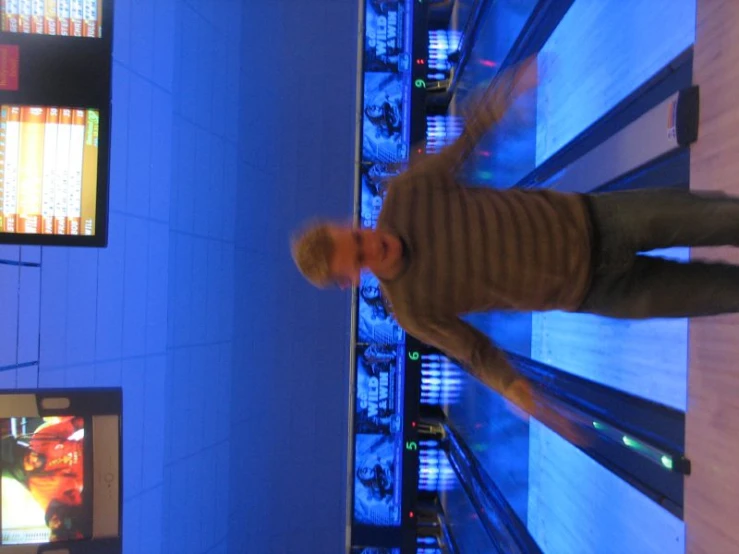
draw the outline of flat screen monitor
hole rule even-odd
[[[70,236],[95,237],[98,232],[98,171],[100,110],[54,106],[6,105],[0,106],[0,232],[4,235],[29,236]]]
[[[355,427],[354,484],[354,523],[362,525],[388,527],[397,527],[401,523],[403,467],[404,367],[405,347],[401,344],[357,344],[356,412],[354,421]]]
[[[397,346],[374,344],[357,346],[357,394],[355,428],[358,433],[382,434],[391,435],[400,434],[402,427],[403,401],[402,394],[402,376],[398,362],[398,351],[402,350]]]
[[[402,72],[408,70],[410,66],[410,52],[406,26],[407,10],[405,2],[398,0],[367,0],[366,5],[365,20],[364,69],[369,72]]]
[[[358,343],[371,344],[377,347],[401,344],[405,341],[405,333],[392,315],[391,307],[384,298],[378,279],[371,273],[362,274],[360,282],[358,299],[357,336]]]
[[[121,478],[120,455],[121,419],[115,408],[120,403],[120,394],[85,392],[75,394],[76,400],[70,401],[71,394],[65,391],[49,394],[0,393],[0,554],[33,554],[57,550],[49,546],[57,545],[64,552],[73,554],[99,551],[102,543],[106,552],[120,552],[120,488]],[[53,405],[52,409],[43,408],[50,401]]]
[[[401,519],[402,475],[402,436],[398,434],[356,434],[355,439],[354,499],[354,524],[389,527],[400,525]]]
[[[405,85],[405,80],[401,74],[388,72],[382,73],[367,72],[364,76],[363,118],[362,129],[363,134],[362,157],[363,162],[374,162],[393,163],[408,160],[409,148],[408,140],[409,134],[409,107],[408,103],[410,92]]]
[[[112,91],[113,0],[0,0],[0,243],[101,247],[108,244],[109,185]]]
[[[20,417],[0,418],[0,432],[2,436],[2,450],[0,457],[2,464],[2,545],[34,544],[72,540],[90,540],[92,532],[92,518],[91,505],[85,482],[88,472],[84,466],[89,457],[89,448],[85,443],[85,431],[89,432],[89,423],[82,417],[65,416],[61,417]]]

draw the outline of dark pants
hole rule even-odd
[[[580,311],[616,318],[631,319],[708,316],[739,311],[739,266],[722,263],[689,262],[683,263],[640,254],[655,249],[683,246],[739,246],[739,199],[720,193],[694,193],[676,190],[639,190],[589,195],[597,238],[594,254],[595,272],[591,288]]]

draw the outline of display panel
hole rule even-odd
[[[0,230],[4,233],[40,235],[71,235],[94,236],[96,231],[100,114],[97,110],[57,107],[2,105],[0,109]]]
[[[365,73],[364,89],[362,160],[370,162],[399,162],[407,159],[409,146],[409,108],[408,99],[410,91],[404,84],[403,76],[396,73]]]
[[[122,549],[121,536],[121,424],[122,395],[120,389],[53,390],[33,391],[0,391],[0,553],[17,554],[38,554],[42,552],[77,554],[120,553]]]
[[[401,442],[397,435],[377,435],[357,434],[355,440],[354,508],[354,523],[383,526],[396,526],[400,524],[401,516],[401,497],[402,493],[401,478]]]
[[[372,273],[362,273],[358,297],[358,318],[357,337],[359,343],[369,343],[377,345],[395,345],[404,342],[405,334],[392,315],[390,308],[383,296],[378,279]]]
[[[92,530],[92,516],[90,499],[86,484],[89,480],[85,470],[86,449],[85,442],[85,419],[80,417],[65,416],[61,417],[13,417],[0,419],[2,480],[0,486],[2,510],[1,526],[2,534],[2,545],[34,544],[73,540],[90,539]]]
[[[402,169],[402,164],[389,164],[377,162],[375,163],[363,163],[361,167],[361,199],[360,214],[362,227],[369,228],[375,228],[383,203],[388,184],[392,177],[399,175]]]
[[[351,554],[400,554],[400,548],[395,548],[391,549],[382,547],[355,547],[351,549]]]
[[[15,33],[53,35],[75,37],[98,38],[102,36],[102,20],[103,4],[102,0],[5,0],[0,2],[2,19],[1,29],[5,32]]]
[[[406,38],[407,29],[406,4],[395,0],[367,0],[366,5],[364,63],[365,71],[394,72],[402,72],[410,69],[410,54]]]
[[[353,461],[353,524],[369,532],[366,527],[384,527],[394,538],[401,529],[403,505],[403,479],[408,477],[404,454],[404,429],[405,375],[405,334],[394,319],[391,309],[383,297],[379,282],[371,273],[362,274],[357,297],[356,338],[356,368]],[[376,227],[389,181],[400,173],[409,157],[411,130],[411,95],[413,90],[412,29],[415,5],[413,0],[366,0],[365,5],[365,34],[362,48],[363,72],[361,183],[358,200],[359,226],[372,229]],[[402,542],[387,535],[380,539],[360,542],[352,554],[399,554],[401,550],[394,546]]]
[[[398,353],[399,348],[385,345],[372,344],[358,346],[357,383],[357,395],[355,428],[358,433],[381,434],[398,434],[402,428],[403,399],[401,394],[402,390],[400,383],[401,376],[398,370]]]

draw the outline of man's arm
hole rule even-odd
[[[532,387],[528,380],[522,376],[514,369],[501,351],[493,345],[488,337],[458,317],[430,322],[423,322],[418,330],[408,330],[416,338],[443,351],[449,356],[459,361],[472,375],[497,392],[528,414],[533,416],[574,444],[584,446],[590,444],[590,439],[581,430],[579,426],[589,427],[589,421],[579,421],[576,415],[561,414],[556,408],[548,406],[544,399]]]
[[[41,425],[34,431],[30,441],[31,448],[34,448],[34,444],[43,443],[58,443],[66,441],[77,429],[76,422],[78,418],[66,418],[59,422],[51,423],[45,423]]]
[[[440,320],[426,321],[409,332],[420,340],[439,349],[462,364],[468,372],[491,388],[505,395],[505,391],[510,388],[512,384],[521,378],[502,352],[497,348],[487,336],[472,326],[457,317]]]
[[[438,155],[442,164],[454,172],[464,163],[484,135],[489,131],[501,120],[505,113],[519,96],[537,85],[538,76],[537,71],[537,60],[534,56],[496,75],[478,100],[473,102],[462,133],[455,142],[443,149]]]

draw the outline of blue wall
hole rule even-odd
[[[111,238],[105,250],[0,246],[0,381],[0,388],[122,386],[124,390],[124,528],[126,553],[340,553],[344,541],[348,382],[349,298],[345,294],[316,292],[301,281],[289,258],[289,231],[313,213],[348,217],[352,208],[357,6],[345,1],[115,0],[114,105],[111,171]]]
[[[234,544],[250,544],[248,552],[290,552],[331,553],[342,551],[345,514],[346,420],[348,393],[349,297],[343,293],[315,291],[296,272],[289,255],[289,238],[296,225],[317,214],[347,218],[351,213],[353,197],[357,3],[326,0],[305,2],[285,1],[244,3],[242,19],[239,166],[236,245],[236,318],[231,429],[231,553],[248,551]]]

